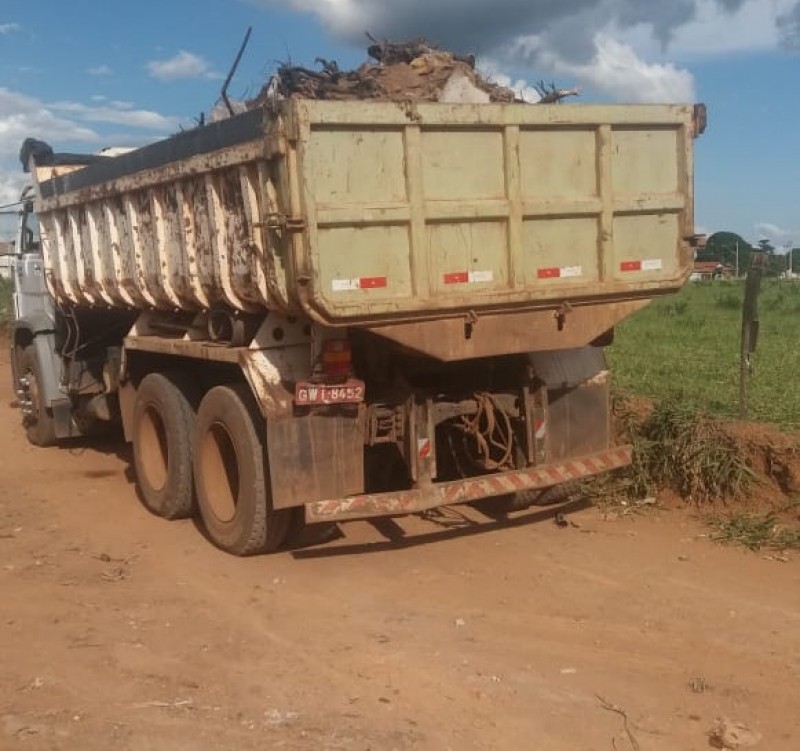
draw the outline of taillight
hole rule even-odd
[[[352,354],[350,341],[346,339],[333,339],[324,342],[322,352],[322,365],[325,376],[332,377],[346,377],[350,375],[352,371]]]

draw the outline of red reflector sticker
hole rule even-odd
[[[469,282],[469,276],[468,272],[454,272],[450,273],[444,274],[444,284],[465,284]]]
[[[620,267],[622,272],[640,271],[642,267],[641,261],[626,261],[622,262]]]
[[[387,277],[367,277],[360,279],[360,289],[370,289],[383,288],[387,287],[388,283]]]
[[[431,440],[428,438],[422,438],[417,440],[418,446],[418,459],[428,459],[431,455]]]
[[[560,268],[540,268],[537,273],[538,278],[542,279],[553,278],[558,278],[560,275]]]

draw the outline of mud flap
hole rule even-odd
[[[273,507],[277,509],[292,507],[327,498],[352,496],[364,492],[364,437],[362,407],[334,407],[320,414],[310,414],[283,419],[266,421],[267,448]]]
[[[570,350],[530,353],[529,359],[538,378],[545,383],[548,393],[547,433],[546,440],[548,461],[554,461],[597,452],[610,448],[612,443],[609,402],[610,386],[609,375],[604,350],[591,346]]]

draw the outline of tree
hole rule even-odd
[[[791,263],[789,266],[794,274],[800,274],[800,248],[793,248],[790,252]]]
[[[726,231],[721,231],[713,234],[708,238],[705,248],[697,253],[697,261],[711,261],[725,264],[735,268],[738,254],[738,269],[741,276],[749,266],[750,256],[753,249],[751,245],[738,234]]]
[[[788,252],[780,254],[776,253],[776,249],[772,242],[767,239],[762,239],[758,241],[759,250],[763,252],[767,255],[766,270],[766,275],[771,276],[781,276],[788,270]]]

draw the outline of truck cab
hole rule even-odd
[[[63,412],[63,405],[67,402],[58,385],[55,349],[55,312],[53,300],[47,289],[38,218],[34,210],[32,187],[25,187],[20,198],[21,207],[11,261],[11,269],[14,282],[11,357],[13,385],[23,414],[26,431],[31,442],[38,445],[47,445],[59,438],[54,412]]]

